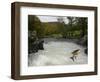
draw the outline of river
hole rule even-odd
[[[73,65],[82,64],[87,64],[88,62],[88,57],[84,52],[85,47],[82,46],[77,44],[74,42],[70,40],[66,40],[50,39],[46,38],[45,40],[44,38],[44,43],[43,47],[44,45],[44,50],[40,50],[36,53],[33,53],[29,54],[28,59],[28,66],[48,66],[52,65],[50,66],[55,65],[71,65],[75,64]],[[70,57],[72,57],[72,53],[74,50],[78,50],[76,49],[80,49],[80,53],[77,57],[77,60],[76,58],[74,62]]]

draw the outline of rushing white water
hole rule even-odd
[[[71,42],[69,42],[63,41],[65,42],[58,41],[54,42],[56,41],[50,41],[52,42],[44,43],[44,50],[40,50],[36,53],[29,54],[28,61],[28,65],[31,66],[40,66],[55,65],[65,65],[80,64],[84,64],[88,63],[88,57],[84,52],[84,47],[81,46]],[[75,50],[78,50],[76,49],[80,49],[80,53],[75,61],[73,61],[70,57],[72,56],[72,52]]]

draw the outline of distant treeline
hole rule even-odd
[[[33,32],[34,36],[35,35],[35,33],[38,38],[48,37],[63,38],[81,38],[85,36],[86,34],[87,36],[87,20],[88,22],[87,18],[83,17],[85,18],[81,17],[66,17],[66,21],[67,19],[68,21],[67,25],[64,21],[63,17],[58,17],[57,22],[41,22],[39,18],[37,16],[33,15],[29,15],[28,18],[28,30],[29,32]]]

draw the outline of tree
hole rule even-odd
[[[36,31],[37,35],[38,38],[42,37],[43,33],[42,23],[41,22],[37,16],[33,15],[29,15],[28,18],[28,29],[29,33],[31,31]]]
[[[80,28],[82,32],[81,33],[81,37],[85,37],[83,36],[87,35],[87,21],[88,23],[87,18],[84,18],[80,17],[82,18],[77,18],[77,24]]]
[[[73,27],[73,23],[75,22],[75,17],[67,17],[69,26],[72,27]]]
[[[66,38],[66,30],[67,32],[65,21],[64,23],[64,18],[62,17],[58,17],[58,19],[57,19],[59,23],[58,26],[59,32],[62,34],[63,38]]]

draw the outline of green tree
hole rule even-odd
[[[33,32],[31,31],[36,31],[38,39],[39,38],[43,36],[43,32],[41,31],[43,31],[42,24],[38,17],[34,15],[29,15],[28,18],[28,31],[31,32],[29,31]]]
[[[67,30],[66,25],[64,21],[64,18],[62,17],[58,17],[58,19],[57,19],[59,23],[58,26],[59,32],[59,34],[60,32],[64,39],[65,37],[66,39],[66,34]]]
[[[82,18],[78,18],[77,16],[77,26],[80,27],[81,31],[81,37],[85,37],[83,36],[87,35],[87,22],[88,22],[87,18],[83,17],[85,18],[80,17]]]

